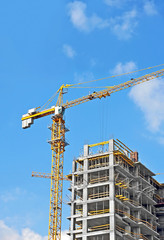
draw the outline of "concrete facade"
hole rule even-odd
[[[163,185],[159,183],[153,178],[154,173],[147,168],[142,163],[138,161],[138,153],[132,151],[120,141],[112,139],[107,142],[95,145],[84,145],[84,155],[73,161],[72,173],[69,177],[71,180],[71,184],[69,189],[71,192],[71,201],[68,203],[71,207],[70,225],[69,234],[72,240],[116,240],[127,239],[131,240],[136,239],[153,240],[164,239],[164,205],[158,205],[161,203],[164,196],[164,192]],[[105,150],[94,153],[91,152],[92,148],[100,146],[104,146]]]
[[[163,240],[164,240],[164,185],[162,185],[164,184],[160,185],[157,192],[158,192],[159,199],[158,197],[157,201],[158,203],[156,205],[156,216],[158,217],[158,221],[159,225],[158,226],[158,230],[157,228],[159,235],[160,233],[160,239]]]

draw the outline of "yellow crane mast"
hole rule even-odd
[[[22,116],[22,128],[26,128],[30,127],[33,123],[35,119],[41,118],[48,115],[52,115],[51,135],[51,139],[49,142],[51,145],[52,153],[51,176],[50,202],[49,223],[48,240],[61,240],[62,204],[62,199],[63,177],[63,164],[65,147],[67,144],[65,140],[65,134],[67,130],[65,126],[65,122],[63,116],[65,109],[87,102],[91,100],[104,98],[111,95],[111,94],[119,91],[150,80],[160,77],[164,75],[164,69],[145,75],[141,77],[132,79],[124,83],[110,87],[106,87],[106,89],[99,91],[93,93],[83,97],[64,103],[63,102],[63,89],[73,86],[71,85],[62,85],[58,91],[59,95],[56,105],[49,108],[45,110],[40,111],[36,108],[30,109],[27,114]]]

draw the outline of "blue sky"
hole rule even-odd
[[[50,132],[47,127],[51,122],[51,116],[36,121],[30,129],[21,130],[21,116],[31,108],[41,106],[53,95],[62,84],[72,84],[113,75],[162,64],[164,51],[163,43],[164,37],[164,2],[160,0],[109,0],[69,1],[17,0],[8,0],[0,2],[0,72],[1,86],[0,90],[1,122],[0,126],[1,130],[0,201],[0,239],[27,240],[31,239],[40,240],[47,240],[50,184],[49,179],[39,179],[31,178],[31,171],[50,172],[51,156],[51,151],[47,141],[50,137]],[[163,78],[114,94],[107,99],[93,101],[67,110],[65,115],[66,123],[70,130],[66,137],[70,144],[67,148],[65,154],[64,170],[65,174],[70,172],[73,158],[79,155],[84,144],[99,142],[113,137],[122,140],[130,149],[139,151],[140,160],[155,172],[163,172],[164,122],[164,81]],[[149,71],[145,71],[94,83],[88,86],[108,86],[129,80],[132,77],[138,77],[161,68],[156,68]],[[69,224],[66,218],[71,213],[65,203],[70,193],[66,190],[70,184],[64,182],[63,240],[66,240],[65,232],[68,228]],[[86,95],[94,89],[69,89],[69,93],[65,95],[65,100],[69,100]],[[157,179],[163,183],[162,174]]]

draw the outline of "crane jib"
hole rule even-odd
[[[138,78],[132,79],[131,80],[124,83],[110,87],[107,87],[109,88],[97,92],[93,92],[93,93],[78,99],[68,102],[66,102],[63,106],[65,109],[68,108],[75,106],[88,101],[99,98],[100,100],[103,96],[104,97],[110,96],[112,93],[128,88],[144,82],[149,81],[155,78],[160,77],[164,75],[164,69],[161,70],[157,71],[143,76]]]
[[[149,81],[155,78],[160,77],[164,75],[164,69],[161,69],[161,70],[153,72],[154,73],[147,74],[138,78],[133,79],[133,78],[129,81],[114,86],[108,87],[105,89],[97,92],[93,92],[93,93],[83,97],[67,102],[63,104],[62,103],[62,108],[65,109],[84,103],[95,99],[100,99],[104,97],[110,96],[111,94],[122,90],[136,85],[144,82]],[[56,114],[56,108],[61,108],[57,106],[52,106],[52,107],[39,112],[34,108],[29,110],[28,113],[22,116],[22,128],[26,128],[30,127],[33,123],[34,119],[36,119],[53,114],[57,115]]]

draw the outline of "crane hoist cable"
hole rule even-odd
[[[48,106],[54,99],[57,95],[58,92],[57,92],[44,104],[41,108],[40,106],[40,110],[42,110],[46,108],[47,106],[48,108]]]
[[[111,76],[106,77],[93,80],[83,82],[72,84],[70,84],[70,87],[73,86],[85,84],[93,82],[100,81],[107,79],[118,77],[130,74],[139,72],[152,69],[155,68],[163,66],[164,64],[159,64],[161,65],[158,65],[150,67],[145,68],[132,71],[125,73],[123,73]]]

